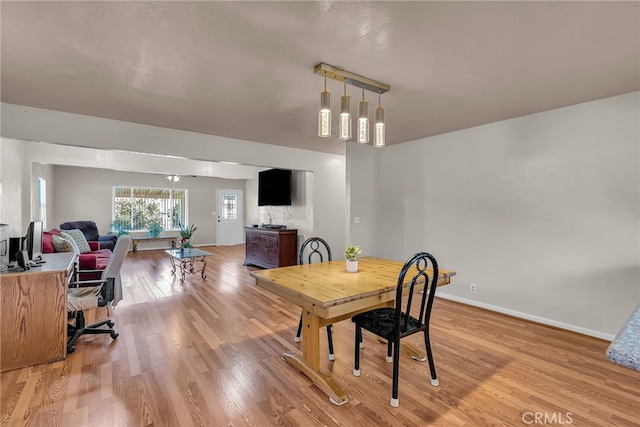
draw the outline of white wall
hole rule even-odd
[[[85,166],[111,164],[120,166],[122,158],[116,153],[123,151],[179,156],[208,162],[228,161],[250,166],[289,169],[313,173],[311,192],[307,191],[305,198],[313,197],[311,212],[298,219],[306,228],[309,221],[313,222],[311,233],[323,236],[332,246],[339,247],[345,244],[345,156],[328,154],[183,131],[21,106],[2,103],[1,107],[2,135],[4,139],[13,138],[25,141],[41,141],[63,145],[43,144],[49,147],[58,164]],[[73,147],[95,148],[96,156],[91,159],[93,163],[77,164],[85,161],[85,157],[73,153],[82,149]],[[38,148],[25,161],[30,165],[32,161],[37,161]],[[153,162],[166,166],[166,159],[159,158]],[[140,164],[138,170],[148,171],[147,164]],[[30,194],[23,197],[29,203]],[[55,155],[55,151],[66,155]],[[170,170],[165,172],[182,172]]]
[[[350,225],[346,233],[348,244],[359,245],[362,251],[362,256],[379,254],[378,245],[386,240],[380,238],[384,230],[380,229],[380,221],[379,212],[382,205],[380,197],[380,155],[385,150],[355,143],[348,145],[347,150],[347,219]],[[360,223],[353,222],[355,217],[359,217]]]
[[[419,250],[432,251],[443,267],[458,271],[451,285],[439,290],[441,295],[604,338],[615,335],[640,301],[640,156],[639,93],[632,93],[388,147],[381,151],[379,168],[375,156],[363,160],[358,147],[349,146],[347,154],[351,177],[351,212],[379,211],[378,222],[350,226],[353,244],[365,233],[376,236],[376,255],[402,260]],[[372,169],[379,176],[380,190],[375,204],[354,198],[354,194],[369,194]],[[477,294],[469,293],[470,282],[477,284]]]
[[[28,193],[24,186],[30,186],[30,181],[28,175],[26,175],[25,164],[24,145],[17,141],[0,139],[0,182],[2,186],[0,188],[0,223],[8,224],[10,236],[13,237],[23,236],[26,231],[26,226],[30,219],[29,214],[23,205],[24,193]],[[30,203],[30,198],[27,199],[26,203]]]

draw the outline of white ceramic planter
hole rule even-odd
[[[349,260],[346,260],[346,268],[347,272],[354,273],[358,271],[358,260],[353,261]]]

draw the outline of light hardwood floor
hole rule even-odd
[[[281,359],[282,352],[298,350],[293,340],[301,310],[257,287],[248,273],[251,268],[243,266],[244,246],[201,248],[211,252],[205,281],[197,274],[189,276],[184,287],[170,273],[170,264],[164,251],[143,251],[127,256],[123,273],[125,300],[110,314],[121,337],[114,341],[107,335],[82,337],[66,361],[5,372],[0,375],[2,426],[266,426],[275,425],[298,426],[483,426],[554,425],[599,426],[640,426],[640,373],[609,362],[604,355],[608,342],[436,298],[431,327],[432,343],[440,384],[436,389],[430,385],[428,363],[416,362],[403,355],[400,366],[400,408],[389,406],[392,365],[385,362],[386,345],[366,336],[359,378],[352,376],[354,331],[350,320],[334,325],[335,362],[323,358],[322,369],[334,376],[348,394],[350,402],[338,408],[306,378]],[[420,336],[407,338],[418,348],[423,348]],[[322,354],[326,355],[326,340],[321,338]]]

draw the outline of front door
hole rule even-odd
[[[216,209],[217,220],[216,227],[216,245],[231,245],[243,243],[243,190],[216,189],[217,198]]]

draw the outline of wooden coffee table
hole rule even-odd
[[[176,268],[180,268],[181,280],[181,284],[184,284],[185,277],[187,273],[191,274],[200,272],[203,279],[206,278],[205,270],[207,264],[206,257],[211,255],[211,254],[196,248],[187,248],[185,249],[171,249],[166,251],[170,256],[170,260],[172,267],[172,274],[175,276]],[[197,267],[197,263],[201,264],[200,268]]]

